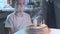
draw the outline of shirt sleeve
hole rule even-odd
[[[13,26],[12,19],[9,17],[7,17],[5,24],[5,28],[12,28]]]

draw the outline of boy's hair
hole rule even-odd
[[[17,2],[18,3],[19,0],[14,0],[14,4],[15,6]],[[25,6],[25,0],[24,1],[23,5],[24,4]]]
[[[15,0],[14,2],[24,1],[25,4],[25,0]]]

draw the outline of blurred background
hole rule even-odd
[[[25,11],[26,13],[30,14],[31,18],[34,19],[36,16],[42,16],[45,19],[45,22],[48,25],[49,28],[57,28],[57,29],[60,29],[60,0],[25,0],[25,5],[26,7],[25,7]],[[15,6],[14,3],[15,3],[15,0],[0,0],[0,32],[1,34],[5,34],[5,32],[7,32],[7,31],[5,31],[4,25],[6,18],[11,13],[15,11],[14,7]],[[3,33],[4,32],[4,33]]]

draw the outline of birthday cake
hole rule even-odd
[[[26,29],[26,34],[50,34],[50,30],[46,24],[41,24],[40,26],[36,26],[32,25],[33,26],[28,26]]]

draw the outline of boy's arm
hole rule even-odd
[[[12,28],[10,28],[10,34],[14,34],[14,29]]]
[[[13,24],[12,19],[10,16],[8,16],[5,23],[5,29],[7,32],[8,33],[13,34],[14,32]]]

